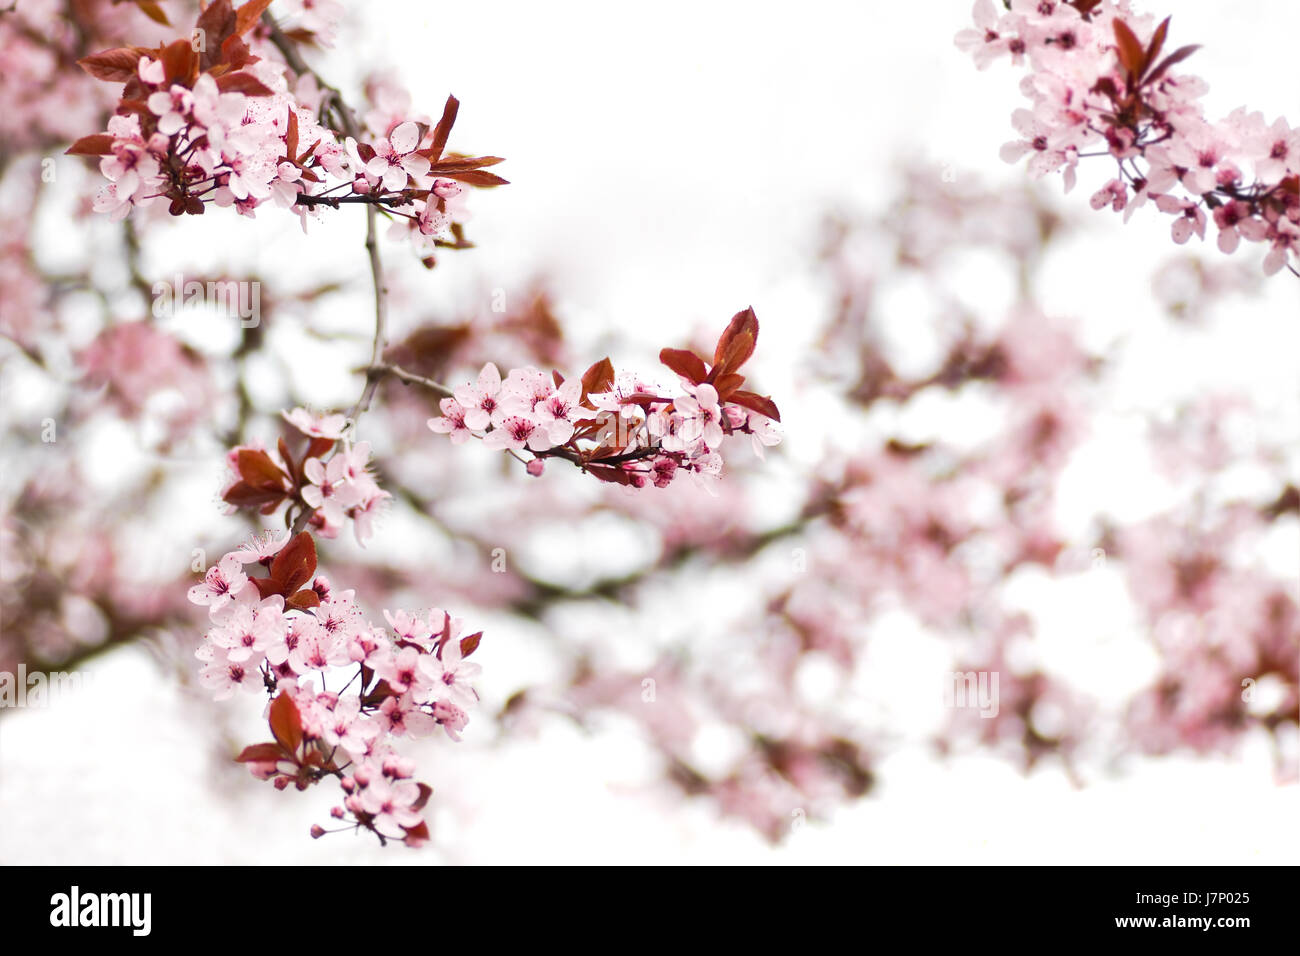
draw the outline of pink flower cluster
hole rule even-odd
[[[281,413],[286,422],[311,441],[297,458],[283,440],[273,452],[255,444],[236,446],[226,454],[231,473],[220,493],[231,513],[241,507],[259,507],[264,514],[273,511],[286,499],[312,514],[308,524],[323,538],[336,538],[347,519],[351,519],[356,540],[363,545],[374,533],[374,522],[385,510],[392,496],[380,487],[370,469],[370,446],[368,442],[352,443],[346,439],[347,419],[341,414],[314,416],[302,407]]]
[[[168,200],[173,214],[200,213],[205,202],[233,208],[252,219],[265,203],[295,211],[306,230],[308,214],[319,216],[319,205],[299,201],[299,195],[326,200],[337,193],[379,197],[409,197],[389,233],[390,238],[410,238],[419,253],[430,254],[436,241],[449,235],[452,223],[467,220],[465,187],[450,179],[430,177],[432,163],[417,150],[430,145],[432,132],[407,120],[371,147],[348,136],[341,141],[294,100],[281,73],[267,60],[249,67],[272,92],[258,97],[220,90],[210,74],[201,74],[192,90],[164,81],[161,62],[142,57],[138,73],[149,94],[146,102],[157,123],[146,139],[138,115],[117,115],[109,120],[110,153],[102,158],[99,169],[110,182],[96,193],[94,208],[118,221],[137,207]],[[295,142],[310,144],[307,155],[295,154]]]
[[[459,444],[474,436],[523,460],[519,453],[527,449],[533,456],[526,466],[532,476],[542,475],[545,457],[563,458],[600,480],[635,488],[668,486],[679,472],[702,476],[720,475],[722,464],[719,448],[726,434],[749,434],[757,453],[779,441],[780,410],[770,398],[742,388],[747,379],[739,372],[756,349],[760,324],[751,307],[735,314],[718,339],[711,364],[690,350],[667,348],[660,350],[660,361],[676,374],[681,384],[672,390],[647,377],[628,372],[617,373],[607,357],[589,367],[579,380],[566,380],[557,370],[549,375],[531,366],[512,370],[503,381],[495,364],[484,365],[476,383],[461,385],[440,402],[442,416],[427,420],[429,428]]]
[[[540,475],[544,457],[564,457],[580,465],[594,465],[597,475],[604,478],[601,465],[619,470],[617,481],[635,487],[666,487],[679,472],[717,477],[723,469],[719,449],[726,434],[748,433],[758,454],[781,440],[778,423],[756,411],[720,400],[716,387],[706,382],[696,384],[683,380],[682,393],[667,398],[661,385],[631,373],[615,375],[605,391],[584,393],[583,382],[548,375],[532,366],[511,370],[503,381],[495,364],[486,364],[475,382],[456,387],[452,397],[441,399],[442,416],[428,420],[428,427],[459,445],[476,436],[492,449],[532,452],[529,474]]]
[[[93,208],[120,220],[137,207],[169,199],[173,214],[199,213],[207,200],[252,217],[256,208],[269,200],[284,208],[294,207],[297,195],[306,190],[302,167],[285,153],[290,113],[294,114],[305,142],[316,143],[313,167],[338,178],[349,175],[348,155],[329,130],[318,125],[309,113],[299,110],[280,71],[268,60],[250,64],[245,68],[257,84],[258,96],[235,90],[223,92],[209,73],[200,74],[191,89],[166,79],[162,61],[141,56],[137,70],[148,114],[115,115],[109,122],[110,151],[100,162],[101,171],[111,182],[97,193]]]
[[[1010,163],[1027,156],[1029,172],[1035,178],[1061,170],[1068,191],[1074,187],[1080,157],[1108,155],[1116,162],[1116,175],[1092,195],[1091,206],[1124,212],[1125,221],[1149,200],[1159,211],[1173,217],[1172,239],[1182,245],[1194,234],[1203,239],[1212,219],[1219,248],[1229,254],[1244,240],[1266,244],[1265,274],[1274,274],[1300,255],[1300,132],[1281,118],[1269,123],[1261,113],[1239,108],[1217,123],[1208,121],[1198,100],[1208,88],[1201,79],[1172,69],[1198,48],[1188,45],[1163,56],[1169,22],[1135,14],[1126,0],[1011,0],[1010,9],[1001,13],[991,0],[977,0],[974,7],[975,28],[959,32],[956,46],[972,54],[979,69],[1004,56],[1030,71],[1019,85],[1033,106],[1013,112],[1013,124],[1020,138],[1003,146],[1001,156]]]
[[[183,38],[143,56],[139,47],[123,47],[82,58],[81,65],[98,79],[125,83],[117,114],[109,120],[107,132],[81,137],[68,152],[100,157],[100,170],[109,181],[96,195],[93,208],[121,220],[135,208],[166,204],[171,215],[202,214],[210,202],[252,217],[267,203],[296,212],[306,230],[308,215],[346,202],[381,206],[396,222],[389,235],[409,239],[428,265],[436,246],[464,247],[458,224],[466,220],[464,183],[488,188],[506,182],[483,168],[501,162],[498,157],[468,157],[443,153],[459,104],[450,97],[438,124],[388,113],[384,129],[362,129],[330,93],[328,99],[312,75],[298,76],[292,90],[275,47],[252,33],[268,3],[252,0],[236,11],[227,0],[215,0],[200,15],[197,30],[204,30],[206,46]],[[327,36],[334,15],[331,4],[311,21]],[[332,115],[340,116],[338,129],[327,124]]]
[[[195,655],[203,662],[199,681],[221,701],[240,691],[265,691],[271,696],[270,725],[276,742],[249,746],[240,757],[257,777],[303,789],[326,776],[336,776],[345,797],[330,813],[348,827],[369,829],[383,840],[396,839],[415,845],[428,837],[420,812],[430,788],[411,779],[415,766],[395,750],[394,738],[428,736],[440,728],[457,741],[478,698],[471,684],[482,668],[464,658],[476,650],[481,634],[460,637],[461,621],[438,609],[421,618],[406,612],[385,613],[390,630],[365,620],[352,591],[335,589],[324,576],[315,576],[315,551],[308,534],[264,536],[223,557],[188,594],[190,602],[207,607],[211,625]],[[248,565],[266,567],[268,577],[249,577]]]

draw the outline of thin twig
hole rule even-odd
[[[367,250],[374,294],[375,323],[370,362],[366,372],[366,382],[361,395],[347,416],[353,423],[370,405],[382,374],[382,354],[386,343],[387,325],[387,288],[377,240],[376,207],[372,202],[366,205],[367,224],[365,246]],[[308,75],[314,77],[325,98],[321,106],[332,104],[347,135],[357,141],[361,140],[361,132],[354,113],[336,88],[324,82],[319,75],[305,63],[293,42],[285,36],[268,11],[263,14],[263,21],[268,25],[271,41],[285,58],[286,62],[299,76]],[[305,509],[294,522],[294,533],[301,532],[313,513]]]

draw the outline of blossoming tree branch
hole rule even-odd
[[[80,137],[67,152],[97,157],[106,182],[93,207],[117,220],[162,204],[172,216],[204,215],[212,204],[252,218],[263,208],[286,210],[308,224],[346,205],[363,204],[374,301],[373,349],[363,392],[347,415],[284,411],[287,432],[273,450],[242,444],[229,451],[230,478],[221,495],[229,509],[283,514],[285,529],[223,556],[189,592],[191,602],[208,607],[211,626],[198,650],[202,683],[223,700],[241,689],[266,694],[272,741],[247,747],[238,757],[259,777],[302,789],[332,776],[343,796],[330,812],[343,829],[367,829],[381,840],[418,845],[430,837],[421,813],[432,791],[397,749],[398,738],[427,736],[440,726],[455,740],[466,724],[479,666],[467,661],[483,635],[459,636],[462,622],[443,611],[385,613],[389,629],[366,620],[352,590],[341,590],[317,572],[316,536],[333,539],[349,522],[360,544],[373,535],[373,520],[391,498],[372,474],[369,443],[355,441],[357,424],[385,375],[440,395],[440,414],[427,424],[459,445],[473,438],[524,461],[528,474],[540,477],[547,459],[562,459],[601,481],[637,488],[666,486],[681,474],[703,480],[720,475],[724,438],[744,435],[758,450],[777,441],[780,413],[771,399],[746,389],[740,370],[756,349],[760,325],[751,308],[735,314],[719,338],[711,362],[684,349],[662,349],[663,376],[615,369],[606,357],[575,378],[527,366],[504,376],[489,362],[474,382],[452,388],[386,362],[388,296],[376,230],[379,216],[391,220],[388,237],[408,240],[430,269],[436,248],[463,249],[466,187],[489,188],[507,183],[489,169],[503,160],[446,151],[460,103],[449,96],[437,123],[397,113],[363,124],[341,94],[312,70],[269,12],[272,0],[214,0],[200,12],[191,35],[155,47],[123,46],[88,55],[77,61],[91,77],[123,87],[106,131]]]
[[[1199,48],[1198,44],[1168,49],[1171,21],[1137,13],[1126,0],[1008,0],[1000,13],[992,0],[977,0],[973,12],[976,27],[963,30],[955,37],[958,48],[970,52],[980,70],[1004,56],[1027,71],[1019,87],[1033,106],[1013,112],[1013,124],[1020,138],[1003,146],[1002,159],[1014,163],[1027,155],[1031,177],[1061,171],[1068,192],[1075,184],[1078,161],[1085,157],[1107,157],[1115,164],[1115,175],[1092,196],[1091,206],[1123,213],[1125,222],[1146,203],[1172,218],[1171,235],[1177,244],[1204,237],[1212,220],[1221,252],[1233,253],[1243,240],[1265,247],[1264,273],[1272,275],[1285,267],[1300,277],[1300,132],[1281,117],[1269,123],[1263,114],[1240,107],[1219,121],[1208,121],[1198,100],[1209,89],[1204,80],[1179,69]]]

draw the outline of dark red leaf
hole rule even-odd
[[[735,393],[744,382],[746,377],[733,373],[725,373],[715,378],[713,384],[721,401],[730,400],[731,395]]]
[[[316,591],[310,588],[305,588],[295,592],[285,600],[285,607],[301,610],[318,607],[321,603],[320,598]]]
[[[164,48],[160,57],[167,82],[188,85],[191,81],[197,68],[198,57],[190,40],[182,38],[174,41]]]
[[[171,26],[164,12],[158,4],[152,0],[135,0],[137,7],[147,16],[152,20],[164,26]]]
[[[289,594],[297,590],[311,580],[317,565],[317,557],[314,541],[309,533],[304,531],[295,536],[274,558],[270,570],[270,576],[281,589],[280,593]]]
[[[252,55],[247,43],[238,35],[233,35],[225,40],[222,45],[222,58],[231,70],[239,70],[245,66],[258,62],[260,58]]]
[[[262,488],[256,488],[241,480],[232,485],[223,496],[223,500],[227,503],[239,507],[255,508],[272,503],[278,504],[285,496],[285,492],[281,490]]]
[[[288,757],[284,749],[279,743],[268,742],[248,746],[234,759],[239,762],[273,763]]]
[[[237,92],[256,97],[273,95],[273,91],[259,80],[250,74],[242,72],[228,73],[218,78],[216,82],[218,89],[222,92]]]
[[[300,714],[292,698],[288,693],[282,692],[271,703],[269,718],[269,725],[273,735],[288,754],[296,754],[303,741],[303,733]]]
[[[1192,44],[1180,48],[1166,58],[1146,77],[1144,82],[1148,84],[1157,82],[1166,75],[1170,68],[1186,59],[1200,48],[1200,44]]]
[[[489,156],[485,157],[461,158],[444,160],[431,165],[430,174],[446,174],[474,170],[496,165],[505,161],[500,157]]]
[[[243,35],[253,28],[262,14],[273,0],[249,0],[236,10],[236,18],[235,31],[237,35]]]
[[[731,393],[728,399],[731,403],[743,406],[779,422],[780,418],[779,410],[769,397],[760,396],[755,393],[743,390],[738,390]]]
[[[280,595],[283,593],[276,582],[270,578],[256,577],[250,579],[251,581],[258,590],[260,598],[264,599],[276,595]]]
[[[288,120],[286,136],[286,156],[292,159],[296,159],[298,155],[299,128],[296,111],[291,105],[287,107]]]
[[[1113,28],[1117,43],[1117,51],[1120,62],[1128,74],[1131,82],[1136,80],[1140,75],[1144,65],[1145,51],[1141,43],[1128,25],[1122,19],[1114,19]]]
[[[315,437],[309,444],[307,450],[304,454],[303,459],[304,461],[309,458],[319,458],[331,449],[335,443],[334,439],[319,437]]]
[[[299,484],[299,477],[295,461],[289,450],[287,443],[283,437],[277,438],[277,448],[280,454],[281,458],[285,463],[290,484],[295,486]]]
[[[459,104],[455,96],[449,96],[444,106],[442,115],[434,130],[431,146],[424,153],[432,163],[437,163],[441,157],[458,113]]]
[[[428,785],[422,782],[417,782],[419,795],[416,801],[411,804],[411,809],[417,812],[423,809],[428,802],[433,792],[432,788]]]
[[[660,361],[677,374],[686,378],[694,384],[699,384],[707,377],[708,371],[706,364],[699,356],[688,350],[665,348],[659,354]]]
[[[111,148],[114,138],[108,134],[95,134],[82,137],[72,144],[64,153],[70,155],[107,155],[111,153]]]
[[[586,402],[588,395],[594,393],[598,394],[609,391],[614,386],[615,374],[610,358],[606,357],[589,367],[582,377],[582,388],[580,402]]]
[[[236,463],[240,475],[246,483],[257,489],[278,491],[286,488],[289,481],[288,477],[272,460],[266,452],[257,449],[243,448],[238,451]]]
[[[1171,17],[1167,17],[1159,25],[1155,31],[1151,41],[1146,50],[1143,61],[1143,72],[1145,73],[1156,60],[1163,47],[1167,35]]]
[[[461,657],[468,657],[477,649],[481,641],[483,632],[480,631],[465,637],[460,640]]]
[[[481,188],[489,188],[509,184],[509,181],[493,173],[483,170],[471,170],[463,172],[441,172],[437,175]]]
[[[202,48],[199,52],[200,71],[207,72],[220,63],[221,51],[226,40],[236,33],[237,17],[229,0],[214,0],[200,14],[196,22],[195,29],[202,30]]]
[[[427,822],[423,821],[412,827],[401,826],[406,834],[405,841],[413,845],[416,845],[427,842],[430,838]]]
[[[156,54],[156,51],[139,47],[123,47],[105,51],[79,59],[77,63],[88,73],[98,79],[113,82],[126,82],[136,77],[140,56]]]
[[[587,470],[590,474],[602,481],[627,485],[631,485],[632,477],[630,473],[620,468],[606,465],[590,465]]]
[[[751,307],[734,315],[720,337],[716,346],[712,373],[715,377],[723,371],[735,371],[751,356],[756,344],[759,330],[757,317]]]

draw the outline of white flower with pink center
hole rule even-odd
[[[211,611],[216,611],[232,601],[250,581],[243,571],[239,558],[233,554],[226,554],[218,564],[208,569],[203,582],[190,588],[186,597],[193,603],[208,606]]]
[[[703,383],[693,388],[693,394],[680,397],[674,401],[674,405],[685,421],[689,424],[686,430],[688,437],[702,439],[705,445],[711,449],[719,446],[723,440],[722,416],[716,389],[711,384]]]
[[[453,444],[462,444],[470,439],[473,434],[466,422],[467,410],[454,398],[444,398],[439,402],[442,413],[441,417],[427,419],[427,425],[433,432],[448,435]]]
[[[333,525],[341,525],[344,518],[344,510],[358,503],[357,489],[349,482],[346,474],[349,464],[346,455],[336,454],[325,464],[318,458],[309,458],[303,466],[304,474],[310,483],[301,489],[302,500],[310,507],[322,512],[327,523]]]
[[[467,384],[453,389],[453,396],[464,411],[463,420],[465,427],[475,430],[484,430],[502,414],[502,384],[499,370],[495,364],[489,362],[482,369],[475,384]]]
[[[281,415],[286,421],[304,435],[315,438],[341,439],[348,422],[344,414],[327,414],[316,416],[300,406],[290,411],[282,411]]]
[[[429,679],[430,686],[429,700],[446,700],[462,708],[472,707],[479,698],[469,683],[481,674],[481,665],[463,659],[459,641],[454,634],[442,645],[441,658],[425,654],[418,663]]]
[[[420,131],[416,123],[407,121],[394,128],[386,140],[381,140],[375,147],[375,155],[365,166],[367,174],[381,181],[384,189],[388,191],[397,191],[406,187],[408,175],[418,178],[427,174],[431,165],[428,159],[415,153],[419,145]]]

